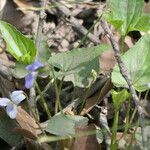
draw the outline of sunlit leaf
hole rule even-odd
[[[108,0],[108,3],[110,7],[110,13],[106,14],[106,17],[109,22],[120,31],[121,35],[127,35],[128,32],[137,30],[138,31],[148,31],[150,28],[150,16],[146,14],[143,13],[144,1],[142,0]]]
[[[130,49],[122,56],[122,59],[131,77],[132,83],[136,90],[139,91],[143,91],[148,89],[148,87],[147,85],[150,81],[150,35],[146,34],[148,35],[145,35]],[[126,82],[125,80],[120,73],[118,66],[116,65],[112,73],[112,82],[116,85],[114,86],[121,87],[128,87]]]
[[[34,42],[30,39],[26,37],[14,27],[8,23],[5,22],[0,20],[0,32],[2,33],[2,37],[3,37],[6,43],[7,47],[7,51],[20,62],[24,64],[29,64],[34,61],[34,60],[36,53],[36,48]]]
[[[115,108],[115,109],[117,112],[120,108],[123,102],[129,98],[130,96],[130,95],[126,89],[122,89],[124,90],[118,92],[114,90],[113,89],[111,93],[112,93],[113,104]]]
[[[106,45],[99,45],[101,46],[97,46],[89,48],[82,48],[74,49],[71,51],[66,52],[53,55],[49,60],[49,63],[55,67],[59,68],[60,70],[58,73],[56,70],[55,74],[57,78],[58,77],[66,76],[65,79],[73,82],[75,86],[79,86],[82,87],[87,86],[91,83],[92,79],[92,70],[95,70],[98,74],[99,70],[99,57],[101,53],[110,48]]]
[[[85,117],[79,116],[74,116],[68,115],[61,114],[57,115],[51,118],[48,122],[47,128],[46,131],[53,134],[58,135],[62,135],[60,136],[67,135],[75,135],[75,127],[79,126],[80,125],[87,125],[88,121],[89,120]]]

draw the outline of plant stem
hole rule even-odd
[[[54,72],[54,68],[52,65],[52,73],[54,80],[55,89],[56,93],[56,97],[55,110],[55,115],[58,111],[58,107],[61,112],[62,114],[63,112],[60,100],[60,93],[62,85],[64,78],[64,76],[61,81],[60,87],[58,87],[56,79]]]
[[[145,94],[143,102],[144,101],[147,99],[147,98],[149,91],[148,89]]]
[[[63,76],[60,84],[58,90],[58,96],[57,97],[59,98],[58,101],[59,106],[58,104],[59,107],[59,111],[60,110],[62,114],[63,112],[63,110],[61,105],[60,96],[61,91],[63,82],[65,77],[66,76]],[[56,81],[56,83],[57,83],[57,82]],[[57,86],[58,88],[58,85]]]
[[[40,95],[42,103],[47,114],[48,118],[52,117],[51,116],[51,114],[47,105],[46,100],[45,100],[41,91],[37,82],[35,80],[35,85],[37,89],[39,95]]]
[[[123,133],[119,140],[119,141],[125,136],[126,136],[128,129],[130,126],[129,120],[130,118],[129,119],[130,115],[129,117],[130,113],[129,115],[130,111],[130,102],[131,102],[129,98],[128,105],[126,115],[126,119],[125,128]]]
[[[115,113],[114,118],[112,131],[111,142],[110,150],[116,150],[117,146],[116,139],[116,135],[118,127],[118,120],[119,114],[119,110],[115,110]]]
[[[126,121],[124,133],[125,136],[127,132],[130,125],[129,122],[129,118],[130,120],[129,116],[130,114],[129,115],[130,111],[131,104],[130,106],[131,101],[129,99],[128,104],[126,116]]]
[[[137,111],[137,108],[135,108],[131,116],[131,118],[129,122],[129,124],[132,124],[134,118]],[[138,95],[139,99],[140,101],[141,99],[141,94],[143,93],[139,92],[139,97]],[[144,95],[146,96],[148,94]],[[144,97],[144,98],[145,98],[145,97]]]
[[[35,98],[36,96],[35,87],[34,85],[31,89],[30,87],[30,91],[28,101],[32,110],[32,111],[35,115],[38,121],[39,119],[39,115],[36,104]],[[27,96],[27,95],[26,94],[26,96]]]

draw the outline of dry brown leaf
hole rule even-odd
[[[6,4],[6,0],[0,0],[0,20],[2,17],[4,8]]]
[[[35,2],[31,0],[32,1],[26,0],[13,0],[17,5],[19,8],[19,9],[23,10],[27,10],[32,9],[36,6],[39,6],[40,2],[38,0]]]
[[[3,49],[0,48],[0,52],[1,51],[3,52],[1,53],[0,54],[0,64],[1,64],[7,67],[15,67],[15,63],[14,62],[9,60],[6,53],[5,54],[5,50],[4,52]]]
[[[114,52],[112,51],[105,51],[107,52],[103,52],[100,56],[99,63],[100,61],[100,69],[101,73],[105,74],[109,74],[112,70],[115,65],[116,61],[115,62]]]
[[[88,113],[96,104],[100,102],[105,95],[110,91],[112,87],[112,83],[111,82],[109,78],[105,84],[102,89],[101,89],[93,96],[87,99],[86,102],[85,106],[82,111],[80,115],[84,115]]]
[[[64,113],[67,115],[75,115],[75,114],[72,108],[71,107],[67,109]]]
[[[37,30],[38,14],[33,11],[21,11],[17,9],[17,5],[16,4],[13,0],[8,0],[3,13],[2,19],[7,22],[11,24],[21,31],[22,33],[22,30],[24,34],[29,34],[27,35],[34,34],[35,34]],[[39,4],[40,3],[36,1],[35,3]],[[25,0],[27,1],[29,0]]]
[[[134,38],[133,40],[130,36],[126,36],[124,40],[123,38],[124,41],[122,43],[122,39],[120,38],[118,42],[120,47],[120,51],[122,47],[123,52],[125,52],[129,50],[129,48],[131,48],[134,44],[133,45],[134,40]]]
[[[37,137],[37,135],[41,134],[41,129],[40,131],[39,127],[33,118],[23,109],[19,106],[17,109],[18,109],[18,111],[17,115],[16,120],[23,129],[28,131],[32,133],[33,135],[33,136]]]
[[[14,67],[15,65],[15,63],[14,62],[9,60],[5,50],[6,50],[6,45],[3,39],[2,38],[1,36],[0,39],[0,64],[5,66],[8,67]]]
[[[0,0],[0,11],[3,9],[6,3],[6,0]]]
[[[113,69],[113,66],[114,68],[116,62],[113,50],[108,51],[104,52],[100,55],[99,63],[100,61],[100,69],[101,73],[106,74],[110,74]],[[114,36],[116,43],[117,41],[120,46],[120,48],[123,47],[123,51],[125,52],[126,51],[133,46],[133,43],[131,37],[127,36],[126,37],[123,43],[122,44],[122,40],[120,34],[118,32],[114,31]],[[101,42],[104,44],[109,44],[111,47],[111,44],[108,37],[105,35],[101,37]]]
[[[97,142],[96,136],[95,134],[93,135],[83,136],[75,139],[75,141],[73,145],[72,150],[100,150],[102,149],[100,144]],[[96,129],[95,125],[93,124],[89,124],[91,125],[76,128],[76,133],[79,134],[82,132],[86,132],[84,133],[91,131],[95,131]]]
[[[12,24],[13,25],[17,28],[19,29],[22,25],[21,19],[22,19],[24,14],[20,11],[18,10],[16,10],[16,6],[13,1],[14,0],[11,0],[7,1],[7,2],[5,6],[5,10],[4,8],[2,19],[7,22]]]
[[[125,40],[125,44],[126,44],[128,49],[125,50],[127,50],[133,46],[134,45],[132,41],[132,38],[130,36],[126,36]]]

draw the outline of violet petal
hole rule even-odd
[[[36,61],[30,65],[26,66],[26,69],[29,71],[34,71],[39,68],[44,66],[41,62],[37,61]]]
[[[0,106],[4,107],[8,105],[7,104],[11,101],[7,98],[0,98]]]
[[[15,119],[17,114],[17,106],[11,102],[9,102],[6,108],[6,111],[8,115],[11,119]]]
[[[30,89],[33,85],[36,77],[35,76],[33,73],[30,73],[26,75],[25,80],[25,87],[28,89]]]
[[[13,91],[10,96],[12,101],[16,104],[18,105],[18,104],[26,98],[25,95],[24,95],[22,90],[15,90],[17,91]]]

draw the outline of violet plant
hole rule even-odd
[[[25,86],[28,90],[29,89],[34,85],[34,80],[35,82],[38,73],[37,70],[42,67],[44,66],[40,61],[36,61],[30,65],[26,66],[26,70],[30,71],[29,72],[25,77]]]
[[[44,107],[47,114],[50,119],[50,117],[51,115],[47,105],[46,101],[43,96],[39,86],[37,82],[36,83],[36,78],[38,74],[38,69],[42,67],[44,67],[44,65],[39,61],[37,60],[35,61],[31,64],[25,67],[29,72],[25,77],[25,87],[28,89],[32,88],[35,82],[35,85],[40,96]]]

